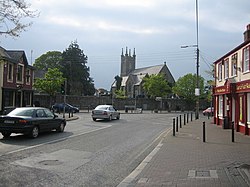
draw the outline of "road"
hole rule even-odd
[[[172,126],[172,119],[178,115],[174,113],[164,114],[157,114],[148,112],[141,114],[122,114],[120,120],[93,122],[89,113],[78,113],[79,119],[68,122],[64,133],[58,133],[54,132],[42,134],[36,139],[30,139],[22,135],[13,135],[8,139],[0,139],[0,186],[59,186],[116,186],[137,167],[144,158],[150,153],[160,140],[161,136]]]

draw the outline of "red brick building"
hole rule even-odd
[[[33,80],[34,68],[30,65],[29,65],[24,51],[18,50],[6,50],[0,46],[0,112],[10,108],[25,106],[33,106],[33,88],[32,90]]]

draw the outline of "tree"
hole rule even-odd
[[[116,89],[119,90],[120,90],[122,81],[122,77],[121,77],[117,75],[116,77],[115,75],[116,85]]]
[[[46,71],[50,68],[56,68],[60,69],[61,67],[60,68],[60,63],[62,59],[62,53],[58,51],[50,51],[42,55],[36,59],[34,65],[33,65],[36,69]]]
[[[163,75],[161,74],[156,75],[152,74],[154,75],[147,76],[143,79],[144,83],[143,82],[143,87],[147,94],[148,95],[153,98],[156,97],[161,97],[165,96],[169,93],[171,93],[171,88],[168,83],[165,79]]]
[[[64,83],[65,79],[62,75],[63,75],[62,72],[58,71],[60,70],[56,68],[53,69],[49,68],[44,78],[38,78],[35,80],[34,87],[39,90],[44,92],[50,95],[50,105],[51,103],[51,97],[56,95],[55,94],[60,90],[62,84]]]
[[[89,67],[86,66],[87,62],[87,57],[79,47],[79,46],[76,41],[71,43],[67,49],[62,53],[62,58],[61,65],[62,69],[61,69],[65,78],[67,78],[67,84],[68,82],[67,89],[68,87],[67,93],[71,94],[84,95],[93,95],[95,92],[94,83],[93,85],[93,80],[90,76],[89,69],[90,71]]]
[[[19,37],[19,36],[21,32],[26,30],[27,27],[31,26],[32,22],[28,23],[24,23],[23,24],[22,19],[27,18],[33,18],[38,16],[40,14],[36,12],[38,11],[34,11],[30,9],[30,4],[28,4],[23,0],[1,0],[0,3],[0,34],[3,35],[8,35],[14,37]]]
[[[195,92],[197,77],[195,74],[188,74],[184,76],[179,78],[176,83],[174,87],[173,88],[173,92],[179,96],[185,98],[187,101],[194,102],[196,98],[195,93]],[[204,95],[204,77],[203,79],[200,75],[199,77],[199,81],[200,95],[201,93],[200,97],[203,97]]]
[[[119,89],[115,91],[115,97],[121,99],[125,99],[126,98],[125,93],[126,92],[120,89]]]

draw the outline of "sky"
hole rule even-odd
[[[250,22],[250,0],[198,0],[198,22],[196,19],[196,0],[73,0],[52,0],[48,1],[44,0],[25,0],[31,5],[31,9],[39,11],[40,15],[36,18],[22,20],[26,22],[32,21],[34,23],[26,31],[21,33],[20,37],[15,39],[8,37],[0,36],[0,46],[8,50],[24,50],[30,64],[34,63],[35,59],[49,51],[63,51],[68,48],[71,42],[77,41],[80,47],[88,58],[87,66],[90,68],[90,75],[93,79],[96,88],[103,88],[109,90],[113,82],[116,75],[120,75],[120,68],[122,48],[127,48],[136,51],[136,68],[139,68],[163,64],[165,62],[176,81],[181,77],[189,73],[196,74],[196,48],[191,45],[197,45],[197,23],[198,23],[198,44],[200,52],[199,66],[200,75],[206,79],[212,79],[205,71],[211,71],[211,64],[228,52],[243,42],[243,33]],[[180,48],[185,45],[190,46],[187,48]]]

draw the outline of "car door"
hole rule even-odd
[[[54,114],[49,110],[48,109],[44,109],[45,115],[46,113],[47,121],[47,126],[48,130],[54,129],[58,127],[60,125],[60,121],[57,119],[56,119]]]
[[[35,122],[36,122],[35,124],[39,126],[40,131],[47,131],[48,127],[48,123],[46,115],[43,109],[37,109],[36,112],[36,118]]]

